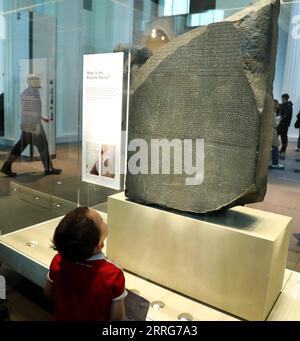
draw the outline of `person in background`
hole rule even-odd
[[[42,116],[41,109],[42,108],[40,96],[41,81],[38,75],[30,74],[27,79],[28,87],[23,92],[21,96],[21,129],[22,131],[21,138],[13,148],[7,157],[0,171],[9,177],[17,177],[16,173],[12,171],[12,163],[19,158],[22,153],[29,144],[35,145],[39,151],[44,168],[44,175],[56,174],[60,174],[62,170],[60,169],[53,168],[49,153],[47,138],[44,129],[42,125],[42,121],[48,123],[49,119]]]
[[[276,99],[275,98],[273,102],[274,104],[274,111],[276,122],[276,132],[278,137],[279,137],[278,132],[278,127],[280,123],[281,119],[281,106],[278,100]]]
[[[102,251],[108,232],[107,226],[100,215],[97,212],[86,207],[79,207],[68,213],[60,222],[55,231],[53,239],[53,247],[59,253],[53,258],[48,275],[48,279],[45,286],[44,291],[46,297],[54,300],[54,308],[53,319],[57,321],[99,321],[122,320],[125,318],[125,313],[124,300],[127,294],[125,287],[125,279],[122,270],[106,259]]]
[[[281,116],[281,106],[278,100],[275,99],[274,101],[274,105],[276,105],[276,107],[275,111],[276,117],[278,121],[278,125],[279,124]]]
[[[292,118],[293,110],[293,104],[289,99],[289,95],[287,94],[283,94],[282,97],[282,102],[280,110],[281,112],[281,119],[278,127],[277,129],[279,137],[280,136],[282,145],[280,151],[280,157],[281,159],[285,159],[286,150],[288,145],[288,130],[290,126]]]
[[[274,117],[273,128],[272,147],[272,165],[268,168],[273,169],[277,169],[284,170],[284,166],[283,165],[279,163],[279,143],[278,139],[279,139],[277,131],[277,127],[279,122],[278,119],[277,112],[279,107],[279,103],[275,98],[274,103]]]

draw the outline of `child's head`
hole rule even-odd
[[[86,207],[79,207],[68,213],[59,223],[55,231],[53,239],[53,248],[59,252],[63,257],[72,261],[83,261],[91,256],[100,252],[104,245],[104,241],[107,236],[107,226],[100,215],[97,212]]]

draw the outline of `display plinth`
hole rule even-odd
[[[108,198],[108,214],[109,236],[107,242],[107,256],[119,264],[125,269],[172,289],[230,313],[248,320],[265,320],[281,290],[286,262],[289,237],[289,226],[292,218],[244,207],[236,207],[215,216],[204,216],[184,214],[168,211],[131,202],[125,198],[124,192]]]

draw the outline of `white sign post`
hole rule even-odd
[[[122,169],[121,160],[121,137],[122,115],[123,75],[124,53],[104,53],[106,54],[84,55],[83,71],[83,123],[82,146],[82,180],[91,183],[119,190],[121,189],[121,173]]]

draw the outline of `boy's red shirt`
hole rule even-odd
[[[75,263],[62,258],[61,254],[57,254],[53,259],[49,271],[48,278],[55,288],[55,297],[53,318],[57,321],[109,321],[111,314],[111,306],[113,302],[126,298],[125,279],[122,270],[106,259],[103,254],[96,255],[81,263]]]

